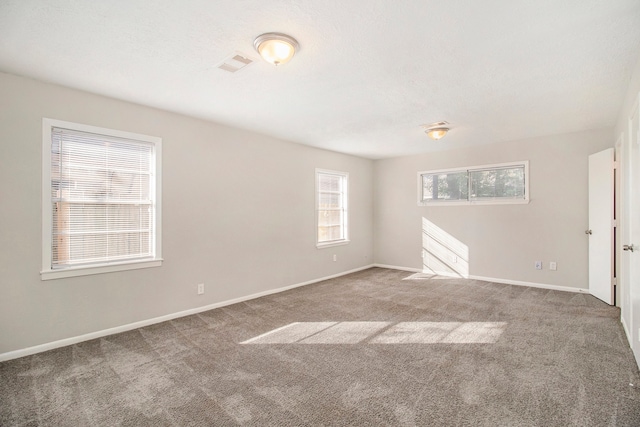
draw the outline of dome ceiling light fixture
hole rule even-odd
[[[294,55],[299,46],[298,42],[290,36],[280,33],[273,32],[271,33],[266,33],[259,36],[254,40],[254,46],[263,59],[272,64],[277,66],[287,63]]]
[[[425,132],[430,138],[434,140],[438,140],[444,137],[451,128],[448,127],[449,123],[445,121],[441,121],[427,125],[421,125]]]

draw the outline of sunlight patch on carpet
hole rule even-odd
[[[356,344],[365,342],[371,344],[489,344],[497,342],[507,326],[507,322],[401,322],[397,323],[370,321],[372,322],[357,321],[353,322],[295,322],[273,330],[240,343],[243,344]]]

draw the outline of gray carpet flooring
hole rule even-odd
[[[377,268],[183,318],[42,353],[0,364],[0,425],[5,426],[321,426],[640,426],[640,377],[619,320],[619,311],[587,295],[469,280],[415,275],[400,271]]]

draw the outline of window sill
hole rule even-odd
[[[341,240],[339,241],[335,241],[319,243],[316,244],[317,249],[321,249],[324,248],[337,246],[349,244],[351,242],[348,240]]]
[[[52,280],[69,277],[84,276],[88,275],[101,274],[113,272],[156,267],[161,267],[163,259],[158,258],[153,260],[137,261],[114,264],[109,264],[80,267],[72,267],[59,270],[49,270],[41,271],[41,281]]]
[[[493,200],[461,201],[435,201],[430,202],[418,201],[418,206],[460,206],[483,205],[504,205],[523,204],[527,204],[531,203],[529,199],[513,199],[497,200]]]

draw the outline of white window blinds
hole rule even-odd
[[[329,244],[339,242],[343,242],[347,240],[347,179],[348,175],[346,173],[316,170],[317,204],[317,244]]]
[[[154,258],[155,206],[155,160],[153,143],[68,129],[53,127],[51,131],[51,189],[52,219],[51,242],[51,270],[73,266],[110,263],[127,260]]]

